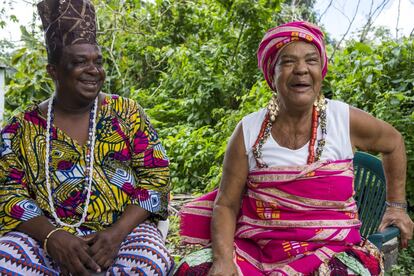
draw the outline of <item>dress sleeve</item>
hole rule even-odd
[[[157,218],[162,219],[166,219],[168,215],[168,211],[169,193],[171,188],[170,183],[169,161],[164,148],[161,143],[155,130],[141,107],[137,104],[131,117],[132,135],[132,165],[135,172],[137,185],[135,196],[132,201],[133,204],[136,204],[150,212]]]
[[[19,151],[21,140],[21,126],[17,119],[13,119],[10,124],[5,127],[1,132],[0,137],[0,236],[8,232],[13,230],[21,223],[44,214],[35,201],[30,195],[25,175],[25,171],[20,158]]]

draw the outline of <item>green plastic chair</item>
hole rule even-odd
[[[398,228],[392,226],[387,228],[382,232],[376,232],[380,223],[385,210],[386,184],[385,177],[381,160],[370,154],[363,152],[356,152],[353,160],[355,180],[354,180],[355,198],[357,202],[359,217],[362,222],[362,226],[360,230],[362,236],[367,238],[380,249],[384,243],[394,238],[399,236],[400,232]]]

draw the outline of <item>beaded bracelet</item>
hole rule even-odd
[[[62,228],[56,228],[52,230],[47,234],[47,235],[44,241],[43,242],[43,249],[46,255],[48,255],[47,248],[47,242],[49,238],[50,238],[52,234],[58,231],[66,231]]]
[[[385,205],[388,207],[392,207],[405,210],[406,212],[407,210],[407,206],[408,206],[406,202],[405,203],[397,202],[393,202],[385,201]]]

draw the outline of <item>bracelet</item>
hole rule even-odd
[[[405,210],[406,212],[408,206],[406,202],[402,203],[398,202],[393,202],[385,201],[385,205],[388,207],[392,207]]]
[[[62,228],[56,228],[52,230],[47,234],[47,235],[44,241],[43,242],[43,249],[46,255],[48,255],[47,248],[47,244],[48,240],[51,236],[54,233],[58,231],[66,231]]]

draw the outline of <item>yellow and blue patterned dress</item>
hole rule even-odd
[[[64,228],[70,232],[80,235],[85,232],[102,230],[111,225],[121,216],[126,206],[130,204],[135,204],[149,211],[154,220],[167,218],[170,185],[168,165],[169,161],[157,135],[141,107],[133,100],[107,94],[97,114],[96,125],[96,142],[94,152],[93,182],[86,221],[78,229]],[[38,216],[45,215],[53,221],[48,201],[45,180],[45,162],[46,120],[39,111],[38,107],[34,106],[25,112],[15,116],[1,132],[0,155],[0,236],[5,235],[16,228],[21,223]],[[86,196],[87,184],[85,180],[85,161],[87,146],[81,146],[58,128],[52,126],[52,193],[56,213],[62,221],[72,224],[81,219]]]

